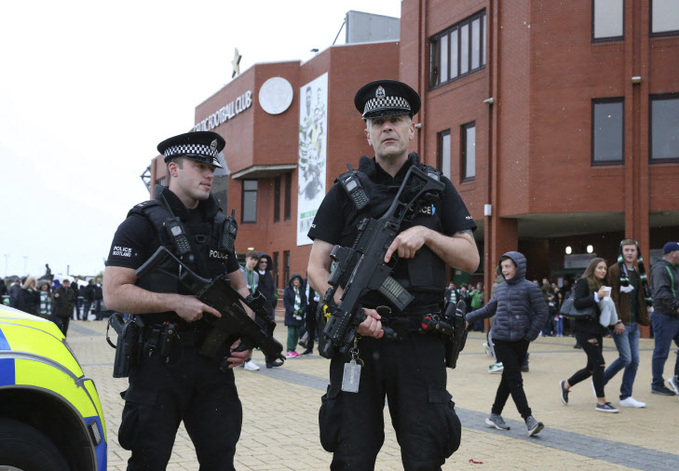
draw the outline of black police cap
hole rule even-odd
[[[356,94],[354,101],[356,108],[362,115],[363,119],[391,116],[403,114],[409,114],[411,117],[419,111],[421,104],[420,98],[416,91],[406,84],[398,81],[388,80],[379,80],[368,84],[362,87]]]
[[[177,157],[184,157],[220,168],[222,167],[219,162],[218,155],[223,149],[225,145],[225,140],[217,133],[210,131],[197,131],[183,134],[169,138],[158,144],[157,148],[160,153],[164,155],[164,159],[166,163],[171,159]]]

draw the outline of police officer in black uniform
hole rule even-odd
[[[446,187],[437,201],[406,223],[386,252],[385,263],[398,254],[392,276],[413,295],[414,299],[402,313],[392,309],[390,314],[382,316],[373,308],[388,304],[377,291],[367,293],[361,300],[367,317],[358,327],[358,356],[362,362],[358,392],[341,391],[344,366],[351,361],[349,355],[335,354],[330,363],[330,384],[322,402],[319,418],[321,444],[326,450],[334,452],[331,470],[372,470],[384,439],[383,409],[386,395],[392,421],[402,452],[404,470],[437,470],[459,446],[460,426],[450,394],[446,390],[445,343],[439,336],[417,332],[423,316],[439,311],[447,283],[446,265],[473,273],[479,263],[479,254],[471,232],[477,227],[452,183],[437,172]],[[401,82],[382,80],[366,84],[357,93],[354,101],[366,124],[365,135],[375,154],[375,158],[361,157],[357,175],[370,204],[359,211],[348,192],[338,183],[331,188],[321,205],[308,235],[314,240],[308,266],[308,276],[314,289],[320,293],[326,293],[331,266],[330,252],[335,244],[351,247],[357,233],[357,224],[365,217],[379,218],[392,201],[410,166],[418,166],[430,173],[436,170],[420,163],[416,153],[408,154],[408,145],[416,133],[412,117],[420,109],[420,98],[412,88]],[[394,340],[384,338],[383,325],[410,326]]]
[[[233,287],[244,297],[249,294],[234,253],[226,250],[222,235],[225,218],[215,198],[210,193],[215,169],[219,167],[218,155],[225,145],[224,138],[213,132],[192,132],[169,138],[158,145],[158,151],[166,157],[169,187],[156,186],[156,199],[134,206],[115,234],[105,269],[103,293],[107,307],[115,311],[135,314],[143,323],[138,360],[129,373],[129,388],[123,395],[125,403],[119,434],[120,446],[132,451],[127,470],[164,470],[168,463],[179,424],[182,420],[195,446],[201,470],[221,471],[234,469],[233,460],[242,425],[242,410],[232,370],[219,371],[221,358],[213,359],[198,354],[199,348],[209,329],[205,315],[221,316],[217,310],[201,302],[172,277],[156,273],[138,280],[135,271],[163,244],[199,275],[208,278],[227,273]],[[224,349],[231,368],[239,365],[251,355],[251,351],[231,352]],[[169,336],[171,348],[161,348],[157,340]],[[177,272],[178,268],[175,263],[163,268]],[[238,345],[238,340],[230,347],[233,351]],[[179,240],[183,233],[188,239]]]

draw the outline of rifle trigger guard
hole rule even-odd
[[[380,316],[388,316],[392,314],[392,310],[391,307],[384,305],[380,305],[375,308],[375,309]]]

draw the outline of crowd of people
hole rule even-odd
[[[495,358],[495,363],[489,367],[489,373],[502,373],[502,378],[486,424],[500,430],[509,430],[500,413],[510,395],[526,423],[529,435],[535,435],[545,426],[534,418],[523,389],[522,371],[527,371],[528,344],[539,336],[563,336],[569,333],[576,338],[575,347],[583,350],[587,360],[584,366],[559,383],[559,394],[564,405],[569,405],[569,394],[574,386],[590,378],[596,403],[594,411],[616,413],[620,410],[605,396],[604,387],[618,372],[623,371],[619,394],[619,407],[643,408],[647,405],[633,397],[633,387],[639,365],[639,326],[648,326],[654,339],[651,393],[664,396],[679,395],[679,356],[666,385],[662,374],[673,341],[679,347],[679,242],[668,242],[663,248],[663,257],[654,263],[649,277],[638,244],[633,238],[620,241],[618,258],[610,265],[604,258],[594,257],[572,287],[566,279],[559,286],[546,280],[529,282],[525,280],[526,258],[518,252],[508,252],[500,258],[496,278],[488,303],[482,307],[472,305],[467,284],[457,288],[452,282],[444,295],[448,302],[464,301],[467,308],[467,325],[470,330],[482,320],[490,317],[490,328],[487,334],[486,353]],[[614,340],[618,356],[608,367],[603,356],[603,340],[606,336]],[[561,313],[561,306],[571,295],[574,307],[584,313],[578,317]],[[477,284],[475,290],[484,289]]]
[[[102,302],[103,298],[101,278],[92,278],[82,285],[76,277],[72,282],[68,277],[61,280],[52,276],[37,278],[29,275],[22,278],[16,277],[7,284],[5,280],[0,279],[0,294],[3,304],[52,321],[59,327],[66,336],[70,320],[88,320],[91,314],[94,320],[103,320]]]

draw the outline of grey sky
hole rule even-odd
[[[19,2],[3,2],[0,8],[0,41],[2,45],[0,86],[0,275],[41,275],[47,262],[55,273],[64,273],[92,275],[101,271],[115,229],[131,206],[149,197],[139,177],[156,152],[157,143],[174,134],[188,131],[194,124],[194,108],[231,80],[234,47],[240,49],[242,72],[256,63],[311,59],[311,48],[326,49],[334,41],[347,11],[354,10],[399,17],[401,0],[285,1],[261,0],[257,2],[213,1],[75,1],[28,0]],[[337,43],[343,44],[344,30]]]

